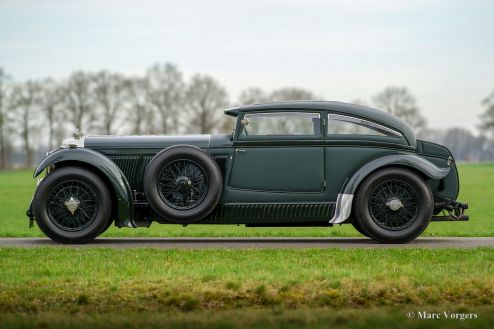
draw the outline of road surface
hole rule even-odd
[[[409,248],[413,247],[426,248],[447,248],[451,247],[460,248],[489,247],[494,247],[494,238],[488,237],[465,238],[463,237],[429,237],[419,238],[408,244],[381,244],[366,238],[335,238],[330,238],[99,238],[88,244],[80,245],[64,245],[53,242],[46,238],[0,238],[0,247],[64,247],[82,248],[87,247],[132,248],[140,248],[144,247],[153,248],[188,248],[192,249],[215,248]]]

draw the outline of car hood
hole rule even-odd
[[[84,147],[96,150],[121,149],[162,149],[174,145],[184,144],[196,146],[200,148],[208,148],[211,140],[211,135],[168,135],[164,136],[87,136],[84,141]]]

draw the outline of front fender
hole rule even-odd
[[[336,202],[335,211],[333,217],[329,223],[336,224],[344,222],[350,215],[352,207],[354,193],[355,193],[360,183],[372,172],[382,167],[393,165],[405,166],[413,168],[421,172],[428,177],[437,180],[442,179],[448,175],[450,171],[450,167],[444,168],[440,168],[431,162],[423,158],[413,154],[400,154],[396,155],[385,156],[372,161],[363,166],[349,178],[339,194]]]
[[[69,161],[74,164],[81,163],[94,168],[107,178],[111,184],[117,199],[117,222],[118,226],[137,227],[134,222],[132,191],[126,178],[116,164],[100,153],[89,149],[79,148],[66,148],[55,151],[42,159],[36,168],[33,176],[36,177],[45,169],[51,165],[61,164]]]

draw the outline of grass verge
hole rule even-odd
[[[237,250],[213,249],[209,250],[109,249],[69,249],[47,248],[31,249],[8,248],[0,250],[0,312],[23,312],[30,313],[66,311],[71,313],[165,311],[172,309],[182,311],[235,309],[246,307],[267,307],[300,308],[306,307],[359,308],[390,306],[460,304],[473,306],[490,305],[494,302],[494,250],[489,248],[469,249],[440,249],[436,250],[412,249],[365,250],[361,249],[319,249]]]

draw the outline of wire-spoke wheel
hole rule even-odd
[[[401,230],[410,226],[417,218],[419,210],[419,201],[417,191],[409,184],[404,181],[398,180],[389,180],[381,183],[372,191],[369,200],[369,211],[372,218],[379,226],[385,229],[395,231]]]
[[[360,185],[356,194],[353,207],[356,223],[368,236],[378,241],[386,243],[404,243],[413,240],[425,230],[431,219],[433,208],[433,198],[430,188],[421,176],[408,169],[394,167],[379,170],[369,175]]]
[[[194,208],[202,202],[208,191],[208,180],[204,170],[201,166],[194,161],[187,159],[180,159],[171,162],[164,166],[160,173],[158,181],[158,189],[161,199],[172,208],[182,210]]]
[[[159,152],[150,162],[145,172],[143,182],[145,195],[150,206],[160,219],[170,222],[184,224],[197,222],[210,214],[219,202],[223,188],[223,179],[220,169],[214,160],[209,157],[207,153],[196,147],[187,145],[176,145]]]
[[[88,169],[77,167],[63,167],[52,172],[43,179],[37,189],[33,201],[33,211],[37,224],[44,233],[53,240],[62,243],[83,243],[91,241],[109,226],[112,204],[110,192],[102,179]]]
[[[63,230],[70,231],[78,231],[82,230],[91,224],[96,217],[98,207],[98,203],[95,192],[86,184],[80,181],[71,180],[60,183],[52,190],[48,199],[47,210],[49,218],[56,226]]]

